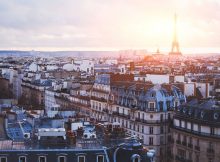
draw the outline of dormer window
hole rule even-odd
[[[0,162],[7,162],[7,157],[0,157]]]
[[[155,93],[151,93],[151,97],[155,97],[156,96]]]
[[[141,160],[140,155],[136,154],[133,154],[131,158],[132,162],[140,162]]]
[[[19,158],[19,162],[26,162],[26,157],[24,156],[20,156]]]
[[[59,156],[58,158],[58,162],[66,162],[66,157],[64,156]]]
[[[85,162],[85,156],[78,156],[78,162]]]
[[[39,157],[38,161],[41,162],[46,162],[46,156],[39,156]]]
[[[98,155],[97,158],[97,162],[104,162],[104,156],[102,155]]]

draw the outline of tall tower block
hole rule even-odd
[[[173,39],[171,51],[169,54],[170,55],[181,56],[182,54],[179,49],[179,45],[177,37],[177,25],[176,27],[177,23],[177,16],[175,13],[174,18],[174,28]]]

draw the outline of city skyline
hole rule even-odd
[[[65,1],[65,3],[59,0],[53,1],[18,1],[6,1],[4,0],[0,2],[0,37],[1,35],[0,46],[1,50],[47,50],[52,51],[61,50],[112,50],[135,49],[146,49],[149,51],[155,51],[159,47],[161,52],[170,52],[173,35],[173,16],[176,12],[178,16],[177,30],[180,49],[183,53],[190,53],[217,52],[219,51],[220,36],[219,31],[220,25],[219,16],[220,2],[213,0],[181,1],[176,1],[172,0],[166,1],[140,1],[136,2],[131,0],[127,1],[122,0],[118,1],[101,1],[97,0],[93,1]]]

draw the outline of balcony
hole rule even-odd
[[[123,117],[129,119],[130,119],[130,115],[122,113],[117,114],[121,117]]]
[[[116,115],[118,116],[119,114],[119,112],[115,112],[115,111],[111,114]]]
[[[144,120],[139,118],[135,118],[135,121],[139,122],[143,122]]]
[[[186,162],[186,159],[185,158],[178,155],[177,154],[175,158],[176,160],[177,161],[182,162]]]
[[[111,114],[122,117],[129,119],[130,119],[130,115],[128,115],[123,113],[115,112],[115,111]]]
[[[195,150],[200,151],[200,146],[195,146]]]
[[[207,148],[207,153],[210,154],[214,154],[215,153],[214,149],[210,148]]]
[[[220,135],[215,134],[207,133],[196,131],[191,130],[177,126],[171,126],[174,128],[178,130],[185,131],[183,132],[191,133],[201,136],[211,137],[216,138],[220,138]]]
[[[110,111],[107,109],[103,109],[103,113],[104,112],[108,113]]]
[[[184,157],[177,155],[176,154],[176,158],[175,158],[177,162],[192,162],[192,160],[191,159],[187,159]]]

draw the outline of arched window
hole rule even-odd
[[[141,160],[140,155],[137,154],[133,154],[131,158],[132,162],[141,162]]]

